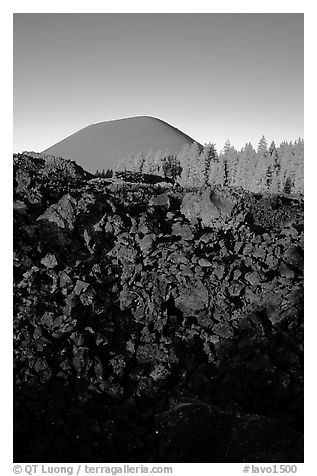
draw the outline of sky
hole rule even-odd
[[[159,118],[178,128],[200,143],[214,142],[219,152],[227,139],[238,148],[250,141],[256,146],[263,133],[269,143],[272,139],[278,144],[284,140],[294,140],[304,135],[304,14],[287,13],[165,14],[119,14],[103,13],[93,14],[15,13],[14,18],[14,56],[13,60],[14,118],[14,153],[26,150],[41,151],[89,124],[128,117],[147,115]]]

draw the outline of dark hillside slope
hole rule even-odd
[[[57,156],[61,156],[66,159],[74,160],[87,170],[93,172],[97,169],[103,169],[112,168],[118,159],[123,155],[127,155],[132,153],[136,154],[142,150],[145,154],[151,149],[155,152],[159,150],[165,151],[167,147],[171,153],[178,153],[185,143],[192,143],[193,139],[167,123],[153,117],[141,116],[93,124],[84,128],[45,150],[43,153]]]

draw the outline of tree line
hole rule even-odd
[[[100,171],[97,169],[95,173],[95,177],[104,178],[111,178],[113,175],[113,170],[108,168],[106,172],[105,169],[102,169],[102,171]]]
[[[198,188],[207,185],[219,185],[233,187],[240,187],[255,193],[261,192],[295,194],[302,194],[304,190],[304,141],[300,138],[294,142],[283,141],[277,148],[273,140],[269,146],[263,135],[256,150],[249,142],[239,151],[227,141],[222,151],[218,154],[214,144],[210,143],[203,146],[196,143],[186,144],[177,155],[171,154],[168,150],[154,152],[150,150],[146,155],[141,151],[136,155],[130,154],[121,158],[116,165],[115,174],[119,174],[126,171],[137,173],[159,176],[170,179],[186,188]]]

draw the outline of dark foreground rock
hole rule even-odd
[[[241,415],[222,411],[217,407],[201,402],[179,403],[173,410],[158,415],[156,419],[156,426],[159,437],[159,460],[165,462],[230,462],[264,462],[271,463],[283,461],[294,462],[302,460],[303,448],[303,436],[298,432],[282,424],[277,420],[257,415]]]
[[[303,422],[303,201],[286,196],[266,197],[228,189],[186,191],[164,184],[151,185],[124,183],[114,180],[92,179],[73,163],[57,159],[23,155],[15,157],[14,226],[14,324],[15,432],[14,457],[16,461],[41,462],[91,461],[102,462],[204,461],[209,462],[299,462],[303,460],[302,440]]]

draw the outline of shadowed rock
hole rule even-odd
[[[192,192],[175,187],[85,179],[76,175],[73,179],[67,165],[64,180],[56,179],[66,163],[54,163],[52,174],[43,173],[46,161],[40,158],[19,156],[15,161],[14,262],[15,460],[28,462],[53,461],[112,461],[289,462],[302,460],[303,396],[303,203],[297,200],[288,201],[219,188]]]

